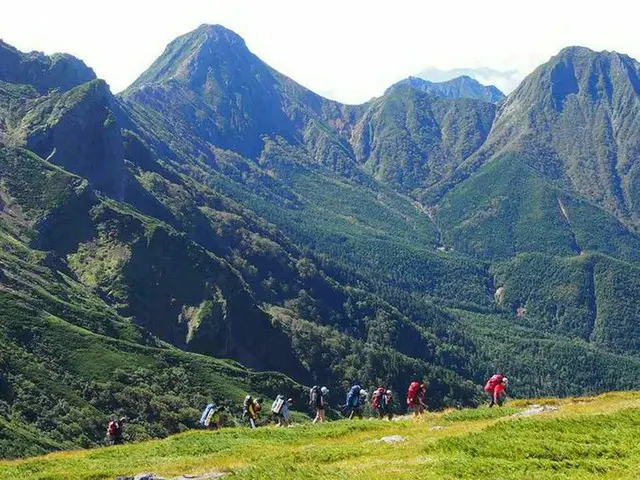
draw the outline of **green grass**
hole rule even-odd
[[[372,420],[332,422],[324,425],[300,425],[287,429],[266,427],[253,431],[243,428],[231,428],[216,432],[191,431],[162,440],[107,448],[50,454],[46,456],[0,463],[0,477],[4,479],[109,479],[119,475],[150,471],[166,476],[217,471],[230,473],[233,478],[369,478],[374,475],[390,478],[522,478],[636,478],[640,472],[640,448],[637,444],[637,427],[640,422],[640,392],[605,394],[594,398],[542,399],[541,404],[555,404],[557,411],[524,418],[513,418],[513,414],[527,408],[533,401],[513,401],[505,408],[490,410],[486,408],[428,414],[419,419],[405,418],[392,422]],[[379,442],[380,437],[399,434],[407,439],[404,443],[390,444]]]

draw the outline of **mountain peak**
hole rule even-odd
[[[203,24],[194,30],[178,37],[170,43],[162,54],[127,90],[129,92],[145,85],[163,83],[174,80],[183,83],[188,83],[192,86],[203,81],[211,70],[223,70],[235,63],[240,59],[252,56],[247,48],[243,38],[234,32],[220,25]]]
[[[435,96],[448,99],[463,98],[479,99],[493,103],[497,103],[504,98],[504,94],[493,85],[486,86],[469,76],[465,75],[460,76],[443,82],[433,82],[417,77],[411,76],[391,86],[387,91],[387,93],[405,85],[425,92]]]
[[[134,101],[170,103],[184,107],[181,113],[190,119],[199,118],[197,124],[199,133],[210,142],[222,148],[229,149],[252,158],[257,157],[264,145],[262,135],[268,135],[289,138],[293,136],[291,122],[285,110],[291,92],[298,88],[295,84],[278,73],[249,51],[243,39],[235,33],[219,25],[209,25],[205,24],[169,43],[164,52],[123,94],[124,98]],[[284,95],[285,83],[291,91]]]
[[[192,35],[196,36],[201,35],[206,35],[208,39],[215,41],[224,41],[230,44],[238,44],[245,45],[244,39],[239,35],[233,31],[219,24],[203,24],[191,32],[185,35]]]
[[[588,56],[596,54],[598,53],[587,47],[575,45],[576,46],[568,46],[561,49],[557,56],[561,57],[570,56],[579,56],[577,55]]]
[[[639,62],[625,54],[614,51],[602,50],[604,51],[596,51],[587,47],[579,46],[569,46],[561,50],[545,64],[540,67],[542,69],[550,65],[555,65],[561,62],[570,62],[575,65],[581,65],[585,66],[589,64],[594,64],[594,62],[604,62],[604,66],[614,67],[632,63],[636,64]]]
[[[640,63],[628,56],[614,51],[595,51],[586,47],[571,46],[563,49],[556,55],[529,75],[516,90],[509,104],[520,103],[525,106],[545,101],[556,111],[562,110],[567,100],[572,98],[576,101],[585,102],[589,105],[604,102],[608,104],[629,94],[629,100],[640,93]]]

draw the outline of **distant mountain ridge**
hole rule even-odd
[[[468,68],[454,68],[449,70],[445,70],[433,67],[430,67],[412,76],[435,82],[442,82],[463,76],[468,76],[485,85],[494,85],[504,92],[509,93],[516,88],[525,75],[517,70],[498,70],[486,67]]]
[[[461,76],[453,79],[441,82],[433,82],[417,77],[409,77],[391,86],[387,91],[388,92],[401,85],[408,85],[411,87],[439,97],[449,99],[464,98],[468,98],[486,101],[493,103],[499,103],[505,96],[499,89],[492,85],[485,86],[476,80],[468,76]]]

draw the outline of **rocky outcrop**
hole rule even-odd
[[[187,474],[169,478],[165,477],[158,476],[152,473],[143,473],[133,476],[119,476],[114,480],[208,480],[221,478],[227,475],[223,472],[208,472],[210,473],[196,474]]]

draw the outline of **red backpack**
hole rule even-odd
[[[386,391],[384,387],[378,387],[374,392],[372,398],[372,407],[375,411],[376,410],[380,407],[380,401],[382,397],[385,393]]]
[[[116,437],[120,433],[120,428],[117,422],[115,421],[111,421],[108,425],[107,432],[108,436],[114,438],[112,437]]]
[[[497,385],[501,383],[504,376],[500,374],[494,374],[488,381],[484,388],[485,392],[492,392]]]
[[[420,382],[415,381],[410,384],[410,385],[408,389],[407,395],[407,399],[409,403],[410,402],[417,398],[420,390],[421,385]]]

